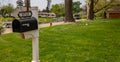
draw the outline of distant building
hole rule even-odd
[[[120,18],[120,7],[113,7],[109,9],[108,9],[106,13],[107,18]]]
[[[43,17],[43,18],[47,17],[54,18],[56,17],[56,14],[55,13],[51,13],[39,11],[38,14],[39,17]]]

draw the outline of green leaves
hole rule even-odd
[[[72,6],[73,13],[78,13],[83,9],[80,8],[81,2],[79,1],[75,2],[73,2],[73,8]]]
[[[57,16],[57,17],[64,16],[65,15],[65,11],[64,4],[54,4],[56,5],[52,5],[51,12],[55,13]]]
[[[63,4],[54,4],[53,6],[52,4],[51,12],[55,13],[57,16],[58,17],[66,15],[65,14],[65,5]],[[75,2],[74,1],[72,6],[74,7],[72,7],[73,13],[78,13],[83,9],[80,8],[81,2],[79,1]]]
[[[12,4],[7,4],[9,5],[2,6],[1,10],[0,11],[2,14],[2,16],[5,16],[7,14],[10,16],[12,12],[14,9]]]

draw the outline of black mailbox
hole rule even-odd
[[[38,29],[38,23],[36,18],[32,17],[27,17],[29,18],[23,18],[18,20],[18,19],[13,20],[12,24],[12,28],[13,32],[17,32],[22,33],[20,32],[25,32]]]

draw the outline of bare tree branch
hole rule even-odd
[[[101,8],[93,12],[96,13],[104,9],[105,8],[106,8],[110,5],[112,5],[110,4],[114,1],[112,0],[110,2]]]
[[[98,0],[94,0],[94,6],[100,1]]]

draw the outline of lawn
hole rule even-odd
[[[53,18],[44,18],[40,17],[39,19],[38,17],[38,22],[40,23],[44,23],[53,22]],[[13,21],[15,19],[8,17],[10,18],[6,18],[0,17],[0,22],[5,21]]]
[[[13,18],[8,17],[10,18],[6,18],[0,17],[0,22],[3,21],[13,21]]]
[[[53,20],[53,18],[38,18],[40,24],[41,23],[46,23],[54,21]]]
[[[98,19],[100,20],[90,21],[82,21],[77,23],[65,25],[49,27],[47,28],[43,28],[39,30],[40,34],[40,58],[41,62],[120,62],[120,24],[120,19]],[[0,38],[0,62],[31,62],[32,58],[31,59],[32,54],[31,45],[31,39],[26,40],[22,39],[21,38],[18,33],[10,33],[12,34],[1,35]]]

